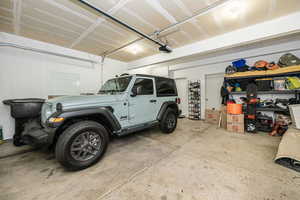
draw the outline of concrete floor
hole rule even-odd
[[[97,164],[85,170],[77,172],[67,172],[57,162],[51,154],[45,152],[35,151],[0,159],[0,200],[36,200],[41,199],[56,200],[61,199],[65,200],[88,199],[98,200],[102,199],[111,200],[135,199],[139,200],[148,199],[158,200],[209,199],[218,200],[249,199],[271,200],[284,199],[295,200],[300,198],[300,174],[273,163],[273,159],[277,151],[280,138],[259,134],[257,135],[230,133],[203,122],[181,119],[175,132],[169,135],[164,135],[157,129],[149,130],[121,138],[117,138],[112,141],[104,158]],[[8,151],[7,148],[13,149],[11,145],[0,145],[1,152]]]

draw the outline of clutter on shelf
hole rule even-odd
[[[249,66],[246,60],[242,59],[232,62],[232,64],[226,68],[225,73],[224,83],[221,89],[222,104],[227,107],[227,130],[237,132],[241,132],[245,131],[251,133],[255,133],[259,131],[267,132],[272,136],[280,136],[285,133],[291,123],[291,108],[300,108],[300,59],[291,53],[288,53],[281,56],[278,62],[269,62],[262,60],[255,61],[253,65]],[[233,124],[231,119],[235,116],[239,117],[243,116],[243,123]],[[300,114],[292,121],[300,120]]]
[[[248,66],[245,59],[242,59],[232,62],[232,65],[230,65],[226,68],[225,73],[228,74],[233,74],[237,72],[257,71],[276,70],[287,67],[300,65],[300,59],[294,55],[290,53],[288,53],[281,56],[277,64],[274,62],[269,62],[262,60],[256,61],[253,66]]]

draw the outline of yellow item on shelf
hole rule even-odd
[[[235,92],[241,92],[242,91],[241,87],[236,87],[235,90]]]
[[[292,90],[299,89],[300,87],[300,79],[297,77],[287,77],[286,84],[288,89]]]

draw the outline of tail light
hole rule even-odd
[[[181,103],[181,99],[180,98],[176,98],[175,101],[178,105],[179,104]]]

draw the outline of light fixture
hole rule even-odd
[[[138,45],[134,44],[132,45],[131,45],[126,48],[128,52],[129,52],[135,55],[143,51],[142,47]]]
[[[223,16],[229,18],[235,19],[239,17],[240,15],[240,14],[244,13],[246,9],[246,5],[245,0],[231,0],[233,1],[229,1],[223,8]]]

